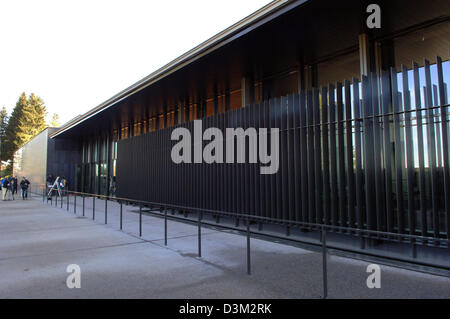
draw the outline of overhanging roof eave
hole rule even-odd
[[[128,97],[158,81],[178,70],[190,64],[199,58],[208,54],[246,34],[250,31],[264,24],[282,14],[310,0],[298,0],[294,1],[286,0],[275,0],[262,8],[236,23],[190,50],[132,85],[118,93],[109,99],[85,113],[76,117],[69,121],[49,137],[53,138],[69,130],[75,126],[95,115],[105,110]]]

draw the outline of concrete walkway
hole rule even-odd
[[[135,207],[124,206],[124,218],[123,231],[119,230],[119,209],[116,203],[108,203],[108,224],[104,225],[104,202],[96,200],[96,220],[92,221],[92,200],[86,200],[86,217],[79,216],[82,212],[78,198],[77,215],[65,208],[57,208],[44,204],[38,199],[24,200],[0,202],[0,298],[320,298],[322,294],[322,258],[321,254],[286,245],[251,238],[252,276],[246,275],[246,238],[231,232],[203,228],[202,258],[197,258],[197,226],[168,221],[168,247],[164,246],[164,229],[162,218],[143,216],[143,238],[138,237],[138,215]],[[334,256],[330,256],[328,262],[328,274],[329,298],[450,298],[450,278],[431,275],[381,265],[381,289],[369,289],[366,284],[368,262]],[[81,289],[69,289],[66,285],[67,273],[66,268],[70,263],[81,266]]]

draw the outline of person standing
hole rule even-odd
[[[1,181],[2,189],[2,200],[5,201],[6,199],[7,190],[8,184],[8,180],[5,176]]]
[[[13,196],[15,194],[17,194],[18,190],[18,181],[17,176],[14,176],[12,179],[13,182],[12,187],[12,192]]]
[[[22,198],[24,201],[26,197],[27,199],[29,185],[32,184],[24,177],[22,177],[22,181],[20,183],[22,194]]]
[[[14,195],[12,191],[13,191],[13,179],[12,177],[8,177],[7,194],[8,201],[9,200],[14,200]]]

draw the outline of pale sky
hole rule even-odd
[[[32,92],[40,96],[45,101],[50,118],[53,113],[59,113],[61,124],[91,109],[180,55],[270,2],[266,0],[185,0],[145,1],[131,0],[114,1],[94,0],[62,1],[34,0],[30,1],[14,0],[0,0],[0,107],[4,106],[11,112],[20,94],[24,91],[28,94]]]

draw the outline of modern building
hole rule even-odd
[[[75,178],[76,168],[80,160],[79,151],[76,144],[72,140],[58,139],[52,139],[48,136],[54,133],[59,129],[54,127],[48,127],[24,145],[14,153],[13,175],[17,176],[19,179],[24,176],[31,182],[32,190],[39,190],[46,182],[46,177],[51,173],[54,177],[63,176],[70,182],[75,182]],[[74,187],[74,185],[69,185],[69,187]]]
[[[288,228],[299,225],[307,238],[318,225],[329,225],[342,236],[333,240],[351,250],[360,250],[360,239],[379,232],[405,234],[393,248],[375,240],[367,244],[379,254],[412,259],[418,258],[427,263],[449,266],[450,204],[448,139],[449,135],[447,84],[450,80],[450,7],[447,1],[394,0],[390,1],[348,1],[299,0],[295,1],[275,1],[228,28],[50,134],[53,140],[70,140],[77,146],[79,162],[72,169],[79,192],[111,195],[169,205],[177,205],[191,211],[199,209],[249,216],[259,224],[274,223]],[[174,163],[170,153],[177,141],[170,139],[175,127],[187,128],[194,137],[194,120],[202,120],[203,131],[210,127],[225,128],[280,128],[279,168],[275,174],[260,175],[261,163],[251,163],[247,153],[244,163]],[[372,12],[367,6],[374,2],[381,8],[381,28],[370,28],[367,21]],[[430,245],[415,246],[420,241],[407,235],[435,238]],[[352,227],[361,238],[343,235]],[[118,184],[114,195],[110,188],[112,179]],[[210,142],[202,139],[201,150]],[[355,230],[371,230],[366,235]]]

